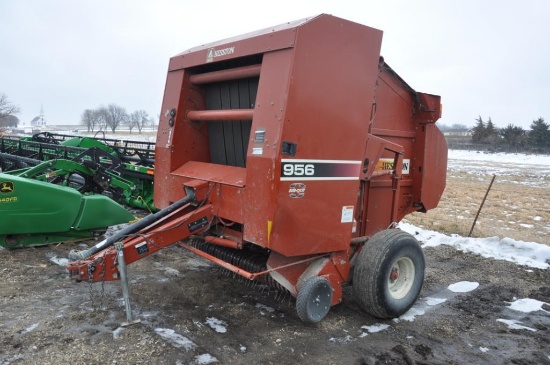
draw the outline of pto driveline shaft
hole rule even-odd
[[[115,242],[120,241],[127,236],[135,233],[148,226],[183,206],[195,200],[195,193],[191,193],[184,198],[153,214],[151,214],[140,220],[126,227],[92,247],[88,249],[79,251],[71,250],[67,259],[71,262],[83,260],[101,251],[114,244]]]

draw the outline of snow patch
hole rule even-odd
[[[36,329],[39,325],[39,323],[35,323],[25,329],[23,332],[23,333],[27,333],[31,332]]]
[[[513,310],[521,312],[528,313],[536,311],[543,311],[549,313],[541,307],[547,303],[533,299],[527,298],[522,298],[524,299],[519,299],[513,302],[510,302],[509,308]]]
[[[546,167],[550,165],[550,156],[546,155],[529,154],[519,153],[480,153],[476,151],[458,150],[448,150],[448,159],[451,160],[481,161],[495,162],[509,164],[513,166],[517,166],[519,161],[521,161],[521,165],[545,166]]]
[[[265,315],[265,312],[269,313],[273,313],[275,310],[274,308],[264,305],[260,303],[256,303],[256,308],[260,309],[260,313],[261,315]]]
[[[490,258],[512,262],[521,265],[541,269],[546,269],[550,268],[550,246],[545,245],[533,242],[518,241],[510,238],[505,238],[501,239],[497,237],[479,238],[463,237],[456,235],[449,236],[441,233],[420,228],[408,223],[400,223],[399,228],[404,231],[409,233],[416,237],[422,244],[423,248],[445,245],[451,246],[458,250],[465,252],[479,255],[486,258]]]
[[[177,348],[183,348],[188,351],[193,349],[198,346],[188,338],[177,333],[173,329],[159,328],[155,328],[155,332],[161,336],[165,340]]]
[[[18,360],[20,360],[24,359],[24,356],[20,354],[18,354],[4,359],[0,364],[1,365],[9,365],[13,362],[18,362]],[[2,250],[3,248],[0,247]]]
[[[66,258],[58,258],[57,256],[53,256],[49,258],[49,260],[56,264],[60,266],[65,267],[68,265],[68,259]]]
[[[213,265],[208,261],[207,260],[200,258],[190,258],[186,261],[186,265],[189,270],[196,271],[200,271],[200,269],[205,268],[211,267]]]
[[[361,326],[362,329],[366,329],[369,333],[376,333],[385,330],[390,327],[388,324],[374,324],[376,325],[368,326],[367,325]]]
[[[413,307],[412,306],[406,313],[402,315],[398,318],[393,319],[393,321],[397,323],[401,320],[407,321],[411,322],[415,320],[417,316],[421,316],[425,314],[425,310],[419,308]]]
[[[118,327],[118,328],[113,331],[112,330],[113,338],[114,339],[118,339],[120,337],[120,333],[125,329],[122,327]]]
[[[179,277],[184,276],[176,269],[175,269],[168,267],[164,267],[163,269],[165,273],[172,276]]]
[[[447,301],[447,299],[443,298],[427,297],[425,298],[427,306],[433,306],[441,304]]]
[[[201,365],[210,364],[218,362],[218,359],[209,354],[203,354],[195,356],[195,363]]]
[[[208,325],[218,333],[226,333],[227,331],[227,323],[214,317],[207,317],[205,323]]]
[[[328,340],[331,342],[343,344],[346,344],[355,341],[355,339],[350,335],[348,335],[344,337],[332,337]]]
[[[448,289],[456,293],[464,293],[472,291],[476,289],[479,285],[480,284],[476,282],[462,281],[463,282],[458,282],[450,285],[449,284]]]
[[[538,331],[536,329],[521,325],[520,323],[522,322],[515,320],[497,319],[497,322],[505,323],[510,329],[521,329],[528,330],[534,332]]]

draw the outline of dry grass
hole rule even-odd
[[[528,187],[530,176],[509,176],[501,179],[497,176],[481,212],[476,225],[472,233],[472,237],[488,237],[497,236],[501,238],[507,237],[522,241],[543,243],[550,246],[550,181],[542,187]],[[449,234],[457,234],[461,236],[468,236],[476,214],[490,183],[492,176],[483,176],[462,172],[454,172],[448,174],[446,190],[437,208],[425,214],[421,213],[415,213],[406,217],[405,221],[420,227]]]

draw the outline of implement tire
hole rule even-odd
[[[353,285],[355,296],[361,308],[372,316],[385,319],[398,317],[408,311],[416,301],[420,293],[423,284],[425,265],[424,255],[418,242],[411,234],[395,229],[380,231],[370,238],[358,254],[353,274]]]
[[[322,320],[328,313],[330,309],[332,300],[332,293],[333,291],[329,281],[323,277],[311,277],[303,284],[299,291],[296,302],[296,308],[298,316],[304,323],[316,323]]]

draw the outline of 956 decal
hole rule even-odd
[[[303,180],[358,180],[360,175],[361,161],[339,160],[314,160],[292,159],[281,159],[281,174],[280,181]]]

